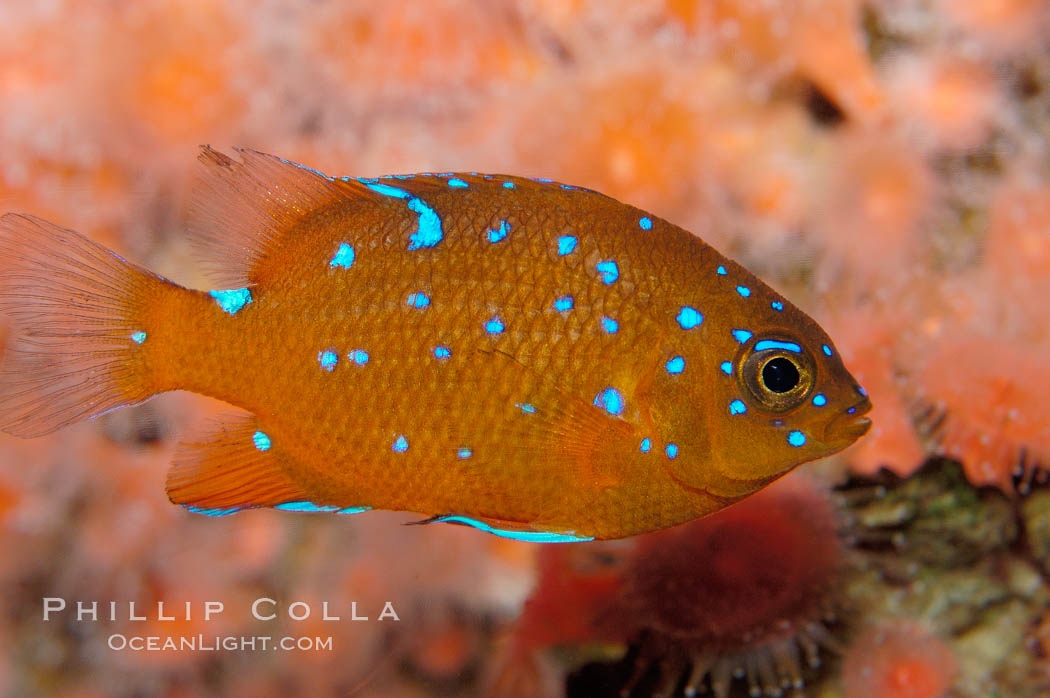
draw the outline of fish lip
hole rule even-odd
[[[825,442],[844,441],[853,442],[868,432],[872,425],[871,419],[864,416],[873,408],[870,400],[866,395],[863,399],[846,410],[829,422],[825,430]]]

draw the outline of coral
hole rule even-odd
[[[842,680],[844,693],[847,698],[942,698],[951,687],[958,672],[958,663],[950,648],[936,636],[910,623],[899,622],[869,629],[854,641],[844,658]]]
[[[700,521],[625,541],[543,550],[538,584],[490,669],[487,695],[552,695],[547,687],[557,670],[541,650],[564,646],[637,646],[638,653],[627,657],[634,675],[619,678],[623,694],[654,681],[666,688],[686,678],[687,691],[696,691],[708,676],[715,696],[727,696],[734,676],[746,676],[752,690],[802,685],[804,675],[820,664],[820,649],[836,644],[827,628],[838,609],[834,588],[843,571],[845,548],[839,537],[840,516],[826,489],[804,473],[794,473],[737,505]]]
[[[1041,0],[939,0],[936,4],[957,27],[993,50],[1005,53],[1030,48],[1050,22],[1050,8]]]
[[[561,673],[543,654],[543,650],[560,645],[625,642],[628,638],[627,629],[609,620],[608,609],[621,588],[625,553],[632,547],[630,543],[615,541],[591,545],[561,545],[544,547],[539,553],[537,561],[538,573],[536,584],[515,623],[507,630],[488,666],[484,683],[484,695],[534,697],[558,695],[555,687],[562,678]]]
[[[782,688],[803,686],[804,672],[820,665],[819,648],[835,644],[826,626],[838,610],[835,587],[844,565],[844,548],[838,536],[839,515],[827,492],[801,472],[786,477],[738,505],[706,519],[641,538],[623,574],[623,590],[610,614],[632,624],[641,644],[641,654],[633,681],[642,679],[651,662],[659,662],[662,686],[679,682],[678,672],[690,665],[686,694],[696,691],[707,676],[715,696],[728,697],[733,677],[745,676],[751,692],[763,690],[772,695]]]
[[[669,11],[699,36],[713,37],[716,44],[744,66],[782,75],[796,71],[818,85],[855,118],[867,121],[878,116],[884,101],[874,68],[865,48],[860,19],[860,3],[853,1],[814,1],[781,5],[774,12],[769,4],[751,0],[723,0],[709,4],[698,0],[673,0],[667,4]]]
[[[971,482],[978,484],[993,484],[1011,492],[1016,481],[1029,482],[1036,468],[1050,466],[1050,408],[1038,377],[1045,369],[1043,358],[994,338],[945,334],[929,345],[926,352],[915,364],[913,378],[923,391],[921,399],[933,409],[926,417],[936,451],[961,461]],[[968,367],[961,376],[959,367]]]
[[[962,56],[936,54],[932,56],[910,55],[902,57],[887,70],[893,75],[888,81],[892,87],[896,112],[903,113],[906,109],[913,121],[910,126],[914,137],[920,139],[927,150],[940,148],[961,149],[973,149],[983,144],[990,137],[1003,103],[994,73],[984,64]]]
[[[338,174],[481,170],[560,178],[653,210],[733,255],[822,322],[874,402],[872,432],[835,463],[832,475],[863,474],[844,486],[863,563],[833,595],[848,602],[845,632],[903,617],[915,619],[959,658],[958,695],[1039,695],[1047,686],[1046,647],[1033,653],[1021,641],[1027,628],[1046,641],[1047,508],[1050,444],[1045,358],[1050,351],[1050,56],[1050,10],[1045,0],[445,0],[406,3],[177,0],[53,0],[41,3],[0,3],[0,209],[33,213],[79,230],[172,278],[204,285],[181,230],[197,143],[252,146]],[[641,668],[635,692],[688,682],[690,666],[719,677],[750,660],[757,686],[801,674],[816,692],[838,692],[836,671],[769,667],[802,640],[787,640],[755,619],[784,597],[710,607],[741,609],[710,663],[691,661],[714,635],[670,602],[716,594],[712,585],[666,593],[671,576],[647,577],[640,561],[660,562],[660,548],[689,550],[689,537],[543,549],[482,539],[475,532],[398,526],[404,519],[377,514],[347,519],[260,511],[206,521],[169,506],[160,486],[175,442],[195,423],[228,407],[184,395],[173,395],[37,441],[0,440],[0,690],[19,695],[280,694],[362,691],[376,696],[468,692],[487,679],[495,694],[557,695],[574,665],[631,649],[607,684],[618,690]],[[171,623],[172,632],[332,634],[334,653],[178,653],[160,658],[107,651],[106,637],[130,624],[40,624],[37,611],[41,595],[168,602],[214,598],[230,609],[221,623]],[[240,608],[258,595],[373,607],[391,598],[409,619],[401,623],[256,622]],[[754,594],[747,584],[724,584],[750,568],[806,576],[757,556],[749,563],[720,548],[709,570],[727,594]],[[718,547],[703,533],[719,518],[695,523],[693,546]],[[761,494],[740,506],[741,523],[763,502]],[[820,620],[824,607],[800,605],[796,615]],[[813,545],[842,545],[829,530]],[[637,605],[644,592],[662,603]],[[665,648],[669,664],[653,666]]]
[[[311,42],[318,63],[341,90],[348,90],[360,107],[368,110],[398,108],[407,103],[418,105],[421,101],[447,99],[459,93],[490,89],[501,84],[534,79],[543,71],[545,61],[511,14],[486,4],[456,0],[441,0],[437,2],[409,2],[396,6],[379,6],[364,2],[336,3],[314,14],[308,21],[313,38]]]

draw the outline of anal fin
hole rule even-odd
[[[295,504],[306,505],[311,498],[286,474],[289,458],[259,425],[255,416],[233,415],[221,419],[193,440],[179,443],[165,485],[170,501],[198,513],[221,515],[252,507],[278,507],[291,508]]]
[[[504,538],[525,542],[548,543],[584,542],[595,540],[592,536],[578,536],[573,532],[546,531],[528,527],[524,528],[519,524],[486,518],[478,518],[449,514],[444,514],[431,517],[422,521],[408,522],[412,525],[425,525],[435,523],[448,523],[468,526]]]

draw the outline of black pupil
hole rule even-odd
[[[767,362],[762,369],[762,381],[766,388],[775,393],[787,393],[799,384],[800,377],[797,367],[788,359],[781,357],[777,357]]]

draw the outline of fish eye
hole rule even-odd
[[[807,398],[814,381],[814,363],[808,353],[797,344],[770,340],[756,342],[753,351],[744,359],[741,376],[751,395],[763,408],[775,412],[782,412],[795,408]]]
[[[776,393],[787,393],[798,385],[801,378],[799,371],[795,364],[784,357],[775,357],[765,363],[762,369],[761,378],[763,386],[770,391]]]

